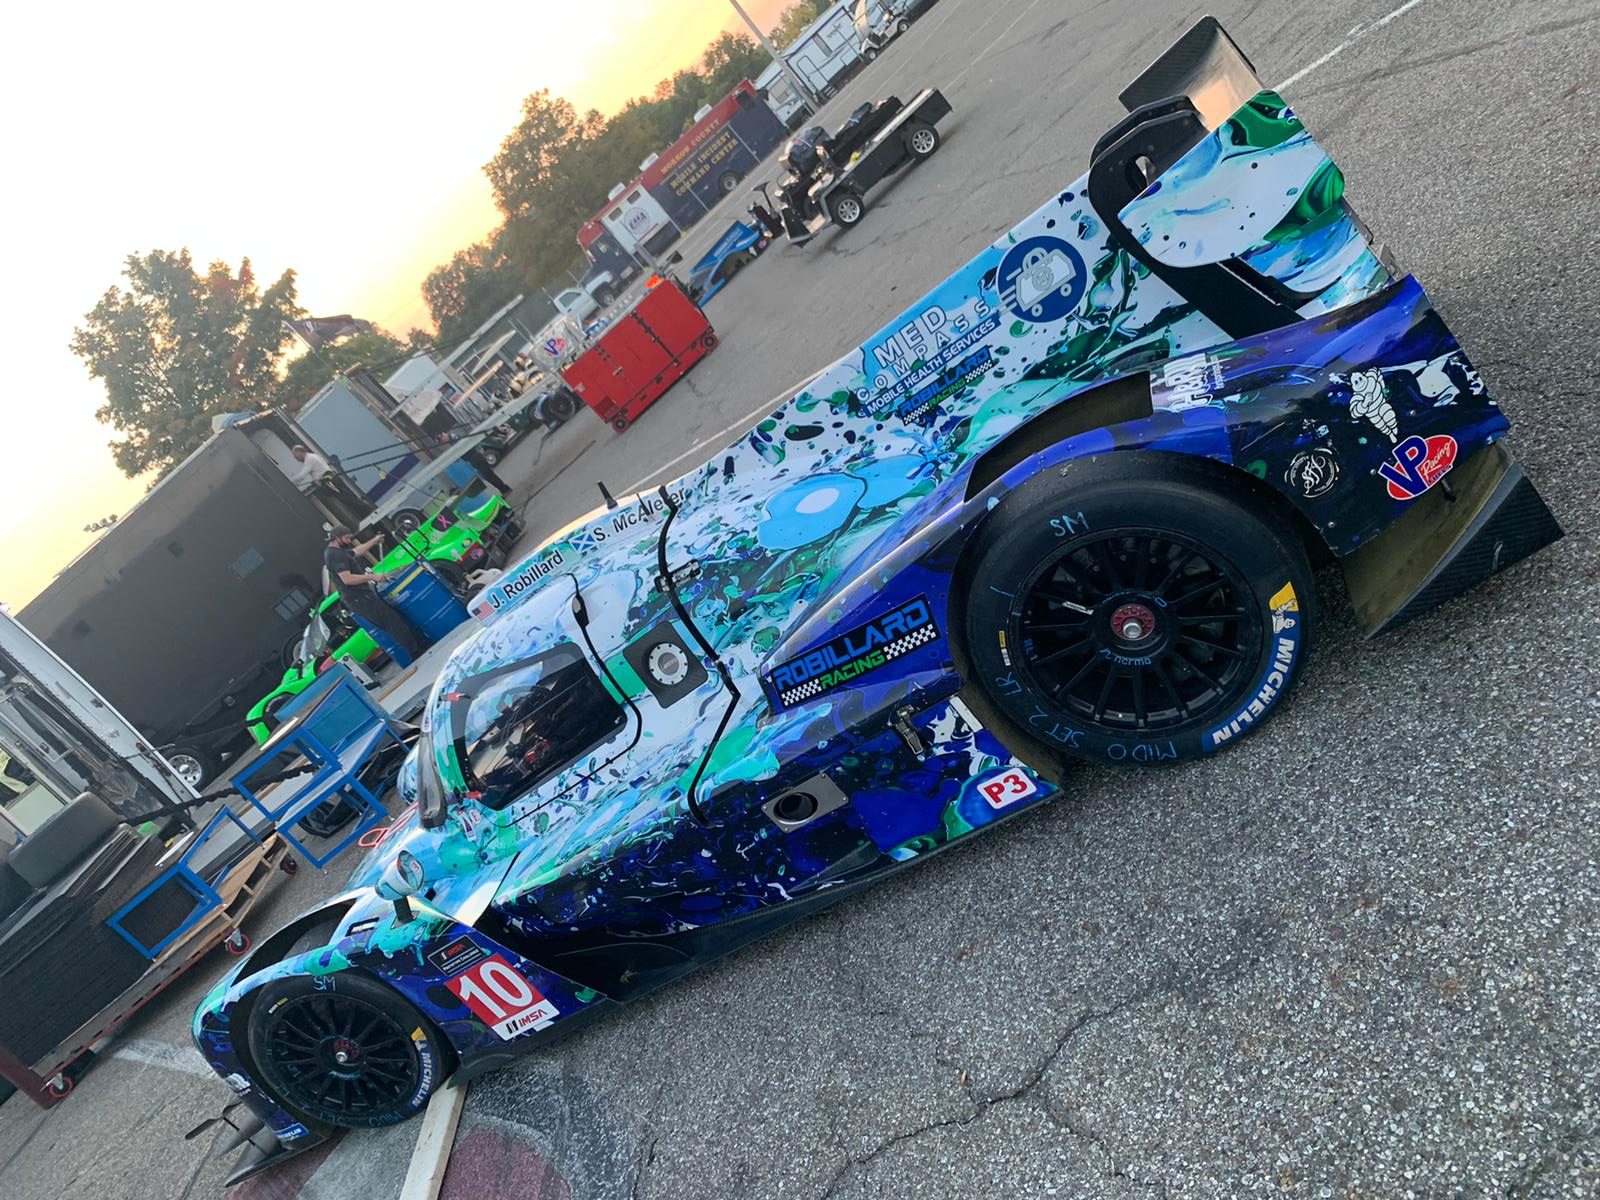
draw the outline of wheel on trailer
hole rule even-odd
[[[616,432],[620,433],[625,431],[630,427],[631,423],[628,417],[619,414],[611,419],[610,423],[612,427]]]
[[[719,337],[713,332],[708,332],[701,337],[701,344],[706,351],[714,350],[719,344]]]
[[[1262,724],[1292,686],[1305,659],[1315,616],[1312,573],[1298,533],[1276,512],[1187,463],[1135,471],[1104,460],[1030,480],[1005,499],[977,535],[962,621],[977,706],[1019,755],[1045,764],[1064,755],[1133,766],[1193,758],[1230,744]]]
[[[286,875],[293,876],[298,874],[300,867],[299,861],[291,855],[285,855],[280,862],[279,867]]]
[[[729,170],[723,172],[718,179],[718,184],[720,192],[725,195],[731,193],[738,185],[741,176],[736,172]]]
[[[431,1022],[397,991],[353,970],[318,977],[290,976],[264,985],[251,1007],[246,1027],[247,1046],[265,1090],[299,1114],[343,1128],[394,1124],[422,1110],[447,1073],[452,1055],[447,1043]]]
[[[830,219],[841,228],[851,228],[860,222],[865,212],[865,203],[860,193],[848,188],[841,188],[828,197],[827,203]]]
[[[422,527],[427,521],[426,514],[416,508],[402,508],[395,512],[391,518],[393,522],[403,535],[408,537]]]
[[[922,122],[908,122],[903,130],[903,143],[908,153],[913,157],[919,159],[926,159],[936,152],[940,144],[939,134],[935,126]]]
[[[546,410],[552,418],[564,422],[576,414],[578,402],[573,395],[565,391],[556,391],[550,395],[545,406]]]
[[[252,938],[241,928],[233,931],[223,943],[228,954],[234,957],[241,957],[250,951],[253,945]]]
[[[216,773],[220,765],[215,756],[202,748],[191,744],[179,744],[164,752],[164,756],[181,779],[192,788],[197,790]]]

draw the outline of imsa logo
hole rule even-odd
[[[814,698],[841,687],[900,656],[940,637],[925,595],[843,633],[774,668],[768,675],[769,684],[784,707]]]

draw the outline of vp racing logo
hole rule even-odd
[[[1019,241],[1007,251],[997,271],[996,282],[1002,306],[1024,322],[1038,323],[1059,321],[1075,310],[1087,287],[1088,273],[1081,255],[1070,243],[1055,237],[1037,236]]]

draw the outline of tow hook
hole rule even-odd
[[[927,748],[920,735],[911,722],[915,710],[908,705],[896,710],[891,718],[891,726],[912,753],[921,761],[927,758]]]

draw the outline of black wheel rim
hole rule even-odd
[[[354,996],[327,992],[291,998],[273,1013],[264,1067],[281,1098],[305,1112],[340,1119],[358,1120],[392,1113],[417,1091],[421,1067],[406,1026],[385,1010]]]
[[[1179,535],[1139,529],[1106,533],[1075,541],[1045,559],[1017,591],[1008,640],[1021,649],[1022,667],[1040,693],[1073,721],[1116,735],[1158,734],[1211,719],[1235,703],[1252,682],[1263,636],[1259,608],[1238,570],[1214,551]]]

